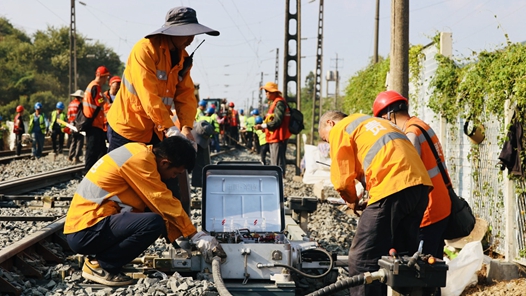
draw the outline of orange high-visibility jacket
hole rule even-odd
[[[86,117],[92,118],[97,107],[100,107],[101,110],[98,112],[92,123],[92,126],[106,131],[105,123],[105,119],[104,106],[105,100],[102,93],[101,87],[94,79],[86,89],[85,94],[83,100],[83,112]],[[93,87],[97,87],[97,92],[95,97],[92,96],[92,91]]]
[[[171,119],[171,107],[173,103],[182,126],[193,126],[197,102],[194,92],[194,85],[188,70],[180,79],[178,73],[183,67],[183,61],[189,55],[184,49],[179,53],[181,57],[179,63],[172,68],[169,48],[168,37],[161,35],[157,35],[140,40],[133,48],[128,59],[122,79],[121,87],[108,113],[108,122],[112,129],[120,135],[132,141],[147,143],[151,140],[154,131],[160,139],[163,139],[163,131],[174,125]]]
[[[431,127],[417,117],[411,117],[405,124],[406,127],[405,132],[408,136],[419,153],[433,184],[433,189],[429,195],[429,202],[425,212],[420,226],[424,227],[440,221],[449,216],[451,209],[451,200],[449,196],[448,190],[438,167],[437,162],[431,149],[428,142],[419,128],[411,125],[415,124],[427,131],[438,153],[443,166],[448,174],[443,153],[442,147],[437,136]],[[410,133],[416,135],[415,142],[413,142],[412,137]]]
[[[290,109],[288,105],[283,97],[279,96],[272,103],[267,113],[266,118],[275,117],[271,121],[281,120],[281,124],[274,130],[266,129],[266,143],[276,143],[284,141],[290,138],[291,134],[289,130],[290,116]],[[282,101],[285,105],[285,111],[282,118],[279,119],[275,116],[274,111],[278,102]]]
[[[362,114],[353,114],[343,119],[334,126],[329,133],[330,155],[332,160],[331,169],[331,180],[336,190],[345,193],[351,199],[346,201],[352,203],[357,199],[354,180],[365,180],[365,187],[369,194],[369,205],[386,197],[409,187],[420,185],[432,186],[432,183],[422,162],[416,150],[403,132],[386,120],[372,117]]]
[[[153,153],[151,145],[147,146],[141,143],[129,143],[110,152],[97,161],[82,180],[75,193],[68,212],[64,227],[64,234],[77,232],[94,225],[105,217],[125,211],[136,212],[144,212],[146,208],[162,216],[166,224],[168,236],[171,242],[182,235],[187,236],[197,231],[188,216],[185,212],[179,200],[172,196],[172,193],[161,180],[161,177],[157,170],[156,158]]]

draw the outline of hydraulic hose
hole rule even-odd
[[[353,287],[365,284],[364,277],[363,273],[343,280],[341,280],[330,285],[322,288],[309,294],[306,295],[309,296],[318,296],[331,295],[336,292],[343,290],[347,288]]]
[[[232,295],[227,289],[224,284],[221,274],[220,265],[221,267],[221,258],[217,256],[216,255],[213,259],[212,264],[212,269],[213,279],[217,290],[220,296],[232,296]]]
[[[284,264],[279,264],[275,263],[269,264],[260,264],[262,263],[257,264],[258,269],[259,268],[263,268],[268,267],[266,268],[275,267],[281,267],[289,269],[303,276],[308,278],[317,279],[322,278],[329,274],[332,270],[334,265],[334,261],[331,255],[326,250],[318,248],[314,248],[316,249],[311,249],[317,251],[324,253],[328,256],[330,262],[327,271],[320,275],[312,275],[305,273],[298,269],[292,266]]]

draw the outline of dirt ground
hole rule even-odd
[[[521,296],[526,295],[526,278],[524,272],[524,270],[520,270],[521,278],[515,280],[507,281],[502,281],[498,282],[488,283],[485,276],[486,271],[484,267],[478,274],[478,283],[476,286],[467,288],[460,296]]]

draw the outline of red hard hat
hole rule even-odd
[[[24,107],[22,105],[18,105],[16,108],[16,112],[19,113],[24,111]]]
[[[385,91],[378,94],[373,104],[373,114],[375,117],[379,117],[384,109],[396,102],[402,101],[406,104],[404,105],[408,105],[408,100],[400,94],[398,92],[390,90],[391,91]],[[400,110],[400,108],[397,108],[397,109],[393,111]]]
[[[236,105],[232,102],[229,102],[228,106],[230,107],[234,107]]]
[[[109,76],[110,74],[109,70],[104,66],[101,66],[97,68],[96,73],[97,74],[100,76]]]
[[[109,85],[110,85],[115,82],[121,83],[121,78],[118,76],[113,76],[109,81]]]

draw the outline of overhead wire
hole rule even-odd
[[[69,25],[69,22],[64,20],[63,18],[62,20],[62,17],[53,11],[45,5],[39,0],[36,0],[37,2],[43,6],[49,11],[56,16],[62,21],[66,24]]]

